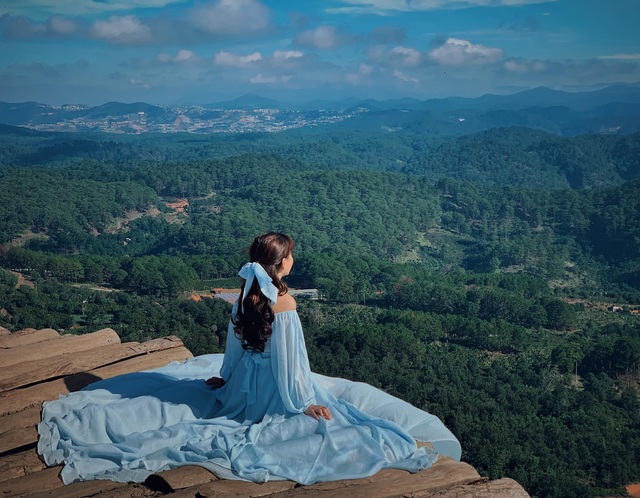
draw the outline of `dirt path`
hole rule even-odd
[[[35,284],[32,280],[27,280],[24,275],[18,272],[13,271],[9,271],[9,274],[10,273],[17,276],[18,280],[16,287],[17,288],[24,285],[35,289]]]

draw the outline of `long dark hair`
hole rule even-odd
[[[266,342],[271,335],[274,318],[274,313],[268,298],[260,290],[258,282],[255,278],[244,300],[238,306],[235,314],[232,318],[235,334],[242,342],[243,348],[263,352]],[[285,295],[288,289],[286,284],[279,278],[278,274],[282,261],[292,253],[294,244],[292,238],[284,233],[269,232],[255,238],[249,250],[250,262],[259,263],[265,270],[278,290],[278,295]],[[243,294],[246,281],[241,287],[240,296]]]

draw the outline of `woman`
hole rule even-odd
[[[141,481],[154,472],[188,464],[202,465],[222,478],[262,481],[288,479],[302,484],[369,476],[386,467],[415,471],[429,467],[438,457],[432,449],[416,447],[414,437],[433,442],[435,449],[459,459],[459,442],[438,419],[367,385],[311,374],[296,304],[282,281],[293,265],[293,240],[286,235],[272,232],[257,237],[250,248],[250,261],[238,273],[245,279],[230,322],[225,355],[220,366],[220,355],[206,355],[149,372],[141,372],[103,381],[44,405],[38,449],[48,464],[66,463],[61,475],[65,483],[93,479],[110,479],[120,481]],[[203,381],[207,370],[220,370],[220,376]],[[390,420],[401,421],[411,434]]]
[[[213,414],[256,424],[269,431],[270,439],[263,441],[257,440],[252,453],[259,457],[251,464],[269,473],[306,484],[319,481],[368,476],[385,467],[405,468],[413,471],[430,466],[437,457],[428,449],[418,449],[413,438],[395,424],[362,413],[349,403],[341,402],[313,382],[295,299],[289,294],[282,278],[289,274],[293,265],[293,240],[285,234],[271,232],[255,238],[250,250],[250,262],[244,265],[239,274],[245,279],[239,299],[232,312],[221,376],[208,379],[207,384],[217,390],[217,400],[212,409]],[[238,472],[246,462],[235,462]]]
[[[241,414],[247,421],[260,422],[270,406],[271,411],[277,408],[281,413],[304,413],[316,419],[320,418],[331,419],[330,410],[324,406],[313,404],[314,396],[307,356],[296,311],[296,303],[282,279],[289,274],[293,265],[293,241],[288,235],[272,232],[256,237],[250,249],[250,261],[238,273],[246,280],[241,289],[240,307],[237,302],[233,310],[227,340],[227,347],[221,372],[222,377],[212,377],[205,382],[215,389],[222,388],[232,375],[238,385],[225,387],[217,393],[220,403],[213,409],[214,413],[237,417]],[[274,341],[277,349],[281,354],[280,361],[263,361],[271,358],[271,336],[274,328],[279,332]],[[286,371],[280,372],[283,362],[289,371],[297,372],[292,381],[297,383],[291,394],[287,386]],[[254,379],[259,385],[246,387],[247,379]],[[295,327],[288,337],[288,344],[284,335],[290,327]],[[284,357],[289,350],[289,358]],[[245,361],[239,362],[244,355]],[[291,344],[294,339],[297,343]]]

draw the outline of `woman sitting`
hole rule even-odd
[[[39,449],[49,464],[66,463],[61,475],[66,482],[96,478],[140,481],[153,472],[188,464],[202,465],[220,477],[260,482],[286,478],[303,484],[369,476],[384,468],[398,468],[414,472],[432,466],[438,453],[426,447],[418,448],[409,429],[459,459],[459,443],[438,419],[367,385],[323,377],[311,372],[296,303],[282,280],[293,266],[293,240],[287,235],[271,232],[255,238],[250,250],[250,260],[238,273],[245,280],[229,324],[226,349],[218,376],[204,380],[206,369],[220,367],[219,355],[204,355],[181,364],[102,381],[44,406]],[[382,419],[373,413],[386,410],[393,415]],[[403,421],[406,429],[391,420]]]

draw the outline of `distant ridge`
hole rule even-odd
[[[546,107],[551,106],[564,106],[577,110],[585,110],[609,103],[615,102],[632,104],[640,103],[640,87],[631,85],[617,85],[591,91],[575,92],[570,92],[543,87],[539,87],[507,95],[487,94],[475,98],[459,97],[454,96],[438,99],[421,100],[414,98],[404,98],[384,100],[368,99],[351,99],[333,102],[313,101],[331,109],[363,107],[372,110],[431,110],[435,111],[456,110],[469,108],[476,109],[515,109],[536,106]],[[308,108],[308,104],[303,107]]]
[[[44,113],[48,112],[51,107],[34,101],[27,101],[29,102],[15,103],[0,102],[0,123],[11,125],[20,125],[28,123],[32,119],[36,118]]]
[[[350,98],[333,101],[315,100],[305,104],[291,105],[254,94],[246,94],[232,100],[197,106],[160,106],[142,102],[127,103],[111,102],[92,107],[80,105],[50,106],[35,102],[12,103],[0,102],[0,124],[29,127],[44,131],[128,133],[160,132],[165,133],[180,132],[203,133],[276,132],[294,128],[337,129],[355,129],[365,131],[404,131],[412,133],[453,136],[481,131],[495,127],[522,126],[568,136],[587,133],[628,134],[640,131],[640,85],[615,85],[586,92],[570,92],[543,87],[535,88],[508,95],[487,94],[476,98],[453,97],[423,100],[404,98],[384,100]],[[255,112],[260,109],[270,109],[269,113]]]
[[[425,110],[459,109],[469,107],[495,106],[509,108],[513,107],[546,106],[560,105],[582,110],[613,102],[640,104],[640,83],[636,84],[617,84],[594,90],[573,92],[545,87],[538,87],[509,94],[485,94],[479,97],[451,97],[422,100],[410,97],[381,100],[371,98],[365,99],[351,97],[333,101],[329,100],[317,99],[302,104],[291,104],[254,94],[245,94],[234,99],[206,104],[201,104],[203,108],[244,109],[263,108],[312,110],[327,109],[338,111],[360,106],[380,110],[396,109]],[[83,105],[69,104],[62,106],[52,106],[33,101],[10,103],[0,101],[0,116],[4,120],[8,114],[27,114],[32,115],[52,109],[68,112],[72,110],[81,112],[90,109],[100,109],[118,114],[137,112],[149,112],[154,110],[171,108],[173,106],[160,106],[142,102],[129,103],[111,102],[92,107]]]
[[[613,102],[628,103],[640,103],[640,87],[617,85],[589,92],[568,92],[560,90],[556,90],[546,87],[540,87],[520,92],[510,95],[488,95],[482,96],[478,100],[489,105],[532,106],[564,106],[583,111],[598,106]]]
[[[204,107],[209,108],[236,109],[244,109],[265,108],[280,109],[286,107],[285,105],[275,100],[253,94],[246,94],[232,100],[214,103],[205,105]]]

